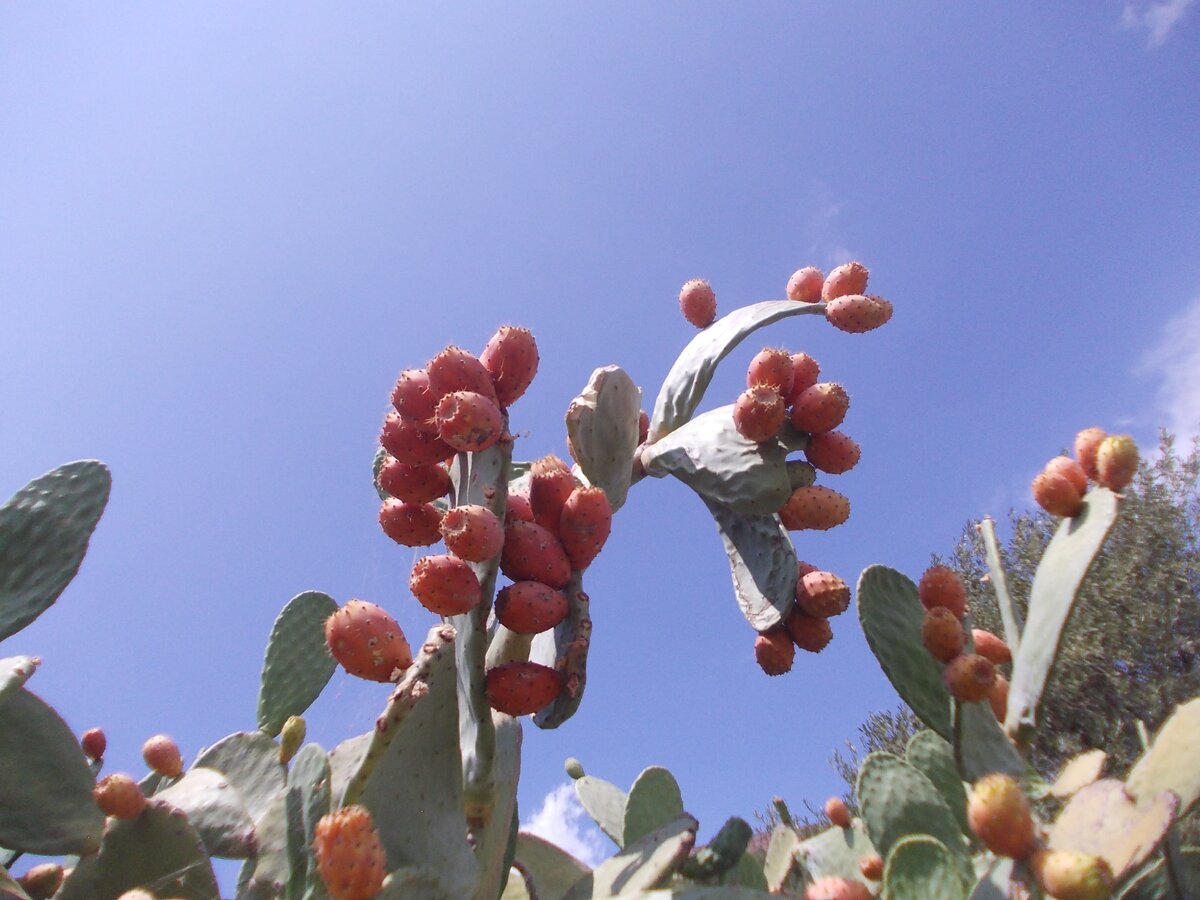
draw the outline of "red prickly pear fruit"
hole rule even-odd
[[[795,647],[786,629],[778,628],[771,631],[758,634],[755,639],[754,650],[756,660],[761,669],[769,676],[776,676],[784,674],[792,668],[795,652]]]
[[[438,397],[433,394],[427,370],[421,369],[409,369],[401,372],[394,387],[391,398],[393,406],[401,417],[413,423],[420,431],[435,435],[437,430],[435,415]]]
[[[434,465],[447,460],[454,456],[455,450],[435,435],[422,432],[414,423],[393,412],[386,415],[380,436],[380,442],[386,451],[401,462],[410,465]]]
[[[505,511],[505,524],[515,521],[535,522],[534,516],[529,497],[526,493],[513,492],[508,494]]]
[[[646,410],[642,409],[639,413],[639,420],[638,443],[642,444],[646,442],[648,438],[650,421],[650,416]]]
[[[893,308],[890,302],[881,297],[855,294],[838,297],[828,301],[825,308],[825,318],[835,327],[845,332],[855,334],[865,333],[880,327],[888,322],[892,316]]]
[[[842,829],[850,828],[852,824],[852,820],[851,813],[846,803],[840,797],[830,797],[825,801],[824,810],[826,815],[833,825]]]
[[[426,367],[432,392],[436,403],[446,394],[463,391],[481,394],[490,400],[494,405],[499,405],[491,374],[484,366],[480,360],[466,350],[453,346],[449,346],[432,358]]]
[[[537,712],[558,697],[562,688],[562,676],[553,668],[531,662],[514,661],[489,669],[485,676],[486,681],[485,690],[489,705],[494,709],[512,716],[520,716]]]
[[[872,854],[860,858],[859,863],[859,870],[863,877],[871,881],[881,881],[883,877],[884,867],[884,860],[879,854]]]
[[[843,422],[849,406],[849,396],[843,387],[836,383],[817,383],[796,395],[793,401],[791,419],[792,423],[797,429],[811,434],[831,431]]]
[[[1074,444],[1076,458],[1080,465],[1091,480],[1098,481],[1098,471],[1096,462],[1097,454],[1100,445],[1107,436],[1106,432],[1102,428],[1092,427],[1080,431],[1076,436]]]
[[[410,647],[399,625],[385,610],[375,604],[353,598],[325,620],[324,631],[327,647],[333,657],[347,673],[365,679],[383,683],[397,680],[400,673],[409,667],[413,661]]]
[[[853,261],[839,266],[830,271],[826,277],[822,287],[822,299],[828,301],[849,295],[861,295],[865,293],[869,274],[868,270],[861,262]]]
[[[103,758],[107,745],[106,736],[103,730],[99,728],[93,728],[84,732],[80,741],[83,752],[91,759],[98,760]]]
[[[922,641],[929,653],[940,662],[947,663],[959,656],[965,647],[966,637],[960,620],[948,608],[939,606],[926,610],[922,626]]]
[[[777,348],[763,348],[749,363],[747,374],[747,386],[764,385],[774,387],[782,398],[789,397],[793,389],[795,374],[791,355],[785,350]]]
[[[800,302],[818,302],[821,298],[821,293],[825,275],[818,269],[810,266],[802,268],[793,273],[787,283],[786,292],[788,299]]]
[[[1043,470],[1036,476],[1031,485],[1032,494],[1038,505],[1054,516],[1065,517],[1074,517],[1082,511],[1083,499],[1075,484],[1066,476],[1056,472]]]
[[[439,465],[409,465],[389,456],[380,468],[378,479],[380,488],[389,495],[404,502],[418,504],[427,503],[447,495],[453,487],[449,474],[445,468]]]
[[[480,452],[493,446],[500,438],[504,430],[503,416],[495,402],[480,393],[468,391],[455,391],[443,395],[438,404],[436,417],[439,437],[457,452]]]
[[[551,454],[532,463],[530,477],[529,498],[535,523],[557,534],[563,506],[576,487],[576,481],[565,461],[555,455]]]
[[[1139,454],[1137,446],[1129,435],[1109,435],[1101,442],[1096,453],[1097,480],[1100,485],[1118,493],[1131,483],[1137,471],[1139,462]]]
[[[922,603],[927,610],[940,606],[948,609],[960,620],[964,617],[966,610],[966,588],[956,571],[944,565],[935,565],[928,568],[923,574],[918,585],[918,594]]]
[[[600,487],[580,487],[573,490],[562,507],[558,529],[559,539],[574,571],[584,571],[601,551],[611,532],[612,512],[606,493]]]
[[[1039,887],[1048,895],[1059,900],[1107,900],[1112,896],[1115,886],[1114,875],[1107,861],[1100,857],[1076,851],[1044,849],[1033,851],[1028,860],[1029,867]]]
[[[850,507],[848,498],[838,492],[823,486],[814,485],[795,489],[784,506],[779,512],[783,525],[789,530],[828,530],[845,522],[850,515]]]
[[[803,896],[804,900],[875,900],[869,888],[861,882],[847,878],[831,876],[819,879],[808,885]]]
[[[505,540],[501,555],[501,571],[513,581],[531,580],[540,582],[558,590],[565,587],[571,578],[571,564],[560,542],[553,532],[534,522],[514,521],[505,526]]]
[[[817,567],[804,561],[797,560],[797,577],[798,581],[808,574],[812,572],[820,571]]]
[[[497,399],[502,407],[509,407],[526,392],[538,371],[539,355],[534,337],[529,330],[505,324],[489,340],[480,356],[480,362],[491,376]]]
[[[853,468],[860,459],[860,447],[855,440],[842,432],[834,431],[815,433],[811,435],[804,452],[808,461],[817,469],[830,474],[842,474]]]
[[[145,808],[146,799],[139,785],[130,776],[123,774],[112,774],[100,780],[93,789],[93,796],[98,806],[104,814],[118,819],[129,820],[137,818]]]
[[[153,772],[168,778],[178,777],[183,771],[183,759],[179,748],[175,741],[165,734],[158,734],[145,741],[142,750],[143,757],[146,764]]]
[[[424,556],[414,564],[410,578],[410,590],[421,605],[432,612],[446,617],[463,614],[476,607],[481,600],[481,586],[475,573],[466,561],[448,554]]]
[[[489,509],[480,505],[463,505],[449,509],[442,518],[441,533],[447,547],[451,552],[462,559],[472,562],[483,562],[490,559],[501,551],[504,541],[504,528],[497,516]]]
[[[1066,456],[1059,456],[1050,460],[1042,470],[1046,472],[1053,472],[1062,475],[1068,479],[1076,489],[1081,497],[1088,491],[1088,477],[1082,466],[1076,461]]]
[[[694,279],[685,283],[680,290],[679,299],[680,308],[688,322],[698,328],[704,328],[712,324],[716,317],[716,300],[715,293],[707,281],[700,279]]]
[[[1007,664],[1012,662],[1011,650],[1006,642],[991,632],[981,629],[972,629],[972,636],[975,652],[985,657],[995,665]]]
[[[980,702],[988,698],[993,688],[996,676],[994,664],[979,654],[962,654],[952,659],[946,666],[943,672],[943,679],[952,697],[962,702]]]
[[[381,526],[386,534],[399,544],[412,547],[427,546],[437,543],[441,537],[440,528],[442,513],[433,503],[415,504],[389,499],[383,502],[379,516]]]
[[[993,853],[1015,859],[1025,859],[1034,851],[1036,838],[1036,829],[1029,802],[1018,780],[1007,774],[994,773],[984,776],[975,782],[968,797],[967,816],[969,826],[978,839]]]
[[[795,608],[785,623],[786,630],[794,643],[801,649],[814,653],[819,653],[832,640],[832,629],[827,619],[810,616]]]
[[[758,443],[770,440],[776,436],[786,420],[787,412],[783,398],[775,388],[767,385],[755,385],[742,393],[735,402],[733,410],[733,419],[736,430],[746,439]]]
[[[792,355],[793,375],[793,387],[789,395],[785,398],[789,407],[794,405],[795,399],[800,393],[818,383],[820,368],[816,360],[807,354],[800,352]]]
[[[1009,682],[1001,675],[997,673],[992,689],[987,697],[992,710],[998,722],[1005,723],[1007,712],[1009,689]]]
[[[369,811],[361,805],[350,805],[319,818],[314,830],[313,851],[319,873],[332,900],[369,900],[380,892],[388,870],[386,853]]]
[[[798,578],[796,590],[796,604],[806,614],[820,618],[827,618],[841,614],[848,608],[850,597],[850,590],[843,580],[831,572],[813,570]]]
[[[537,634],[555,627],[566,617],[568,610],[566,598],[560,591],[535,581],[518,581],[506,587],[499,592],[496,599],[495,610],[497,620],[508,629],[519,634]]]
[[[61,887],[65,873],[63,867],[57,863],[44,863],[32,867],[22,876],[16,879],[18,883],[31,900],[49,900]]]

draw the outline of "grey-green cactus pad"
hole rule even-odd
[[[952,740],[951,699],[943,680],[943,666],[925,650],[921,634],[925,612],[914,583],[902,573],[888,567],[873,565],[864,570],[859,580],[857,591],[859,615],[866,639],[880,665],[898,693],[927,726],[947,740]]]
[[[828,877],[839,877],[862,881],[859,861],[863,858],[877,853],[862,820],[854,819],[850,828],[832,827],[801,842],[795,852],[796,858],[812,880]]]
[[[134,887],[148,888],[155,896],[201,900],[214,900],[219,896],[214,874],[199,836],[183,812],[154,797],[148,801],[146,809],[134,820],[110,820],[96,861],[95,878],[95,895],[101,897],[118,897]]]
[[[155,797],[168,803],[184,812],[202,840],[209,855],[237,859],[245,858],[254,854],[256,847],[255,827],[238,793],[221,774],[211,769],[194,766],[181,778],[158,792]]]
[[[906,746],[905,760],[923,773],[938,790],[954,815],[963,833],[967,836],[971,834],[966,815],[967,796],[962,779],[955,762],[953,747],[933,731],[924,730],[913,735]]]
[[[1136,764],[1127,778],[1127,789],[1142,803],[1150,803],[1162,790],[1172,790],[1181,800],[1180,816],[1187,814],[1200,798],[1200,767],[1197,763],[1197,749],[1200,745],[1200,699],[1194,699],[1177,708],[1157,734],[1151,748]]]
[[[17,687],[0,706],[0,846],[45,855],[94,852],[100,843],[104,818],[93,798],[94,779],[86,758],[73,732],[51,707],[23,688]]]
[[[666,825],[684,813],[681,791],[673,775],[663,767],[653,766],[642,771],[635,780],[627,796],[623,820],[623,835],[622,846],[633,844],[647,834]]]
[[[539,900],[561,900],[574,885],[590,873],[589,867],[553,844],[532,834],[520,833],[517,838],[516,857],[531,878]]]
[[[624,818],[627,801],[626,793],[610,782],[595,776],[585,775],[574,781],[575,792],[581,804],[602,831],[612,839],[619,847],[623,846]]]
[[[568,900],[583,900],[620,895],[633,895],[659,886],[680,866],[694,843],[698,822],[692,817],[685,814],[627,846],[611,858],[602,863],[572,889],[567,896]]]
[[[583,392],[567,407],[566,422],[568,435],[577,456],[579,468],[590,484],[604,490],[614,513],[624,504],[631,481],[634,454],[638,445],[641,391],[626,372],[618,366],[607,366],[594,370]]]
[[[777,515],[763,516],[745,516],[722,505],[705,500],[716,522],[730,565],[736,601],[743,615],[755,630],[763,632],[783,624],[794,605],[797,569],[795,550],[788,534]]]
[[[326,594],[316,591],[306,591],[292,598],[284,607],[275,621],[266,649],[258,699],[258,727],[272,737],[279,734],[288,717],[303,714],[327,684],[337,665],[327,648],[324,635],[324,621],[338,609],[336,602]]]
[[[101,462],[86,460],[64,465],[36,479],[17,492],[0,510],[0,641],[21,630],[54,603],[77,572],[86,553],[90,537],[105,507],[110,493],[111,479],[108,469]]]
[[[896,843],[886,859],[884,874],[884,891],[889,900],[964,900],[966,890],[955,855],[935,838],[922,834],[906,836]]]

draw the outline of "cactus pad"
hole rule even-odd
[[[783,624],[794,605],[797,567],[794,547],[778,516],[748,516],[737,513],[727,507],[706,500],[706,504],[715,519],[729,560],[736,601],[742,613],[755,630],[763,632]]]
[[[1069,761],[1062,769],[1049,789],[1049,794],[1057,799],[1064,800],[1098,780],[1108,756],[1103,750],[1093,749],[1079,754]]]
[[[891,900],[957,900],[966,896],[966,887],[954,854],[935,838],[922,834],[906,836],[898,841],[887,856],[884,873],[884,893]]]
[[[325,646],[324,621],[338,609],[336,602],[326,594],[315,591],[307,591],[292,598],[284,607],[275,621],[267,645],[260,682],[258,702],[258,727],[271,737],[278,735],[289,716],[303,714],[324,688],[336,668],[336,663]]]
[[[1200,798],[1200,767],[1196,763],[1196,748],[1200,746],[1200,699],[1195,699],[1178,707],[1158,732],[1150,750],[1145,753],[1130,772],[1127,779],[1127,790],[1143,803],[1152,801],[1162,790],[1173,790],[1181,800],[1180,815],[1186,814]]]
[[[209,855],[241,860],[254,854],[256,845],[255,826],[237,793],[222,774],[210,769],[193,767],[178,780],[158,792],[154,797],[165,801],[184,812],[202,840]]]
[[[532,834],[520,833],[517,838],[515,857],[533,883],[539,898],[562,898],[572,886],[590,873],[589,867],[553,844]]]
[[[668,824],[684,813],[683,803],[679,786],[672,774],[665,767],[648,767],[637,776],[627,796],[623,818],[623,833],[622,846],[629,846],[651,832]]]
[[[627,801],[627,794],[612,783],[594,776],[584,775],[574,781],[574,788],[581,804],[603,833],[609,836],[619,847],[623,846],[624,818]]]
[[[934,732],[929,730],[924,730],[912,736],[907,744],[905,758],[908,763],[922,772],[938,790],[954,815],[963,833],[969,836],[971,832],[966,816],[967,796],[962,779],[955,762],[953,747]]]
[[[567,432],[581,471],[589,483],[604,490],[614,513],[624,504],[631,482],[634,454],[638,444],[641,391],[626,372],[618,366],[605,366],[594,371],[582,393],[571,402],[566,413]]]
[[[692,816],[684,814],[666,825],[644,836],[601,864],[572,888],[566,896],[567,900],[589,900],[594,897],[606,897],[620,895],[636,895],[642,891],[648,891],[664,882],[683,864],[694,844],[698,823]]]
[[[796,849],[796,857],[810,878],[814,880],[827,877],[839,877],[854,880],[862,880],[859,860],[877,852],[868,835],[865,825],[861,819],[854,819],[849,829],[833,827],[802,842]]]
[[[211,900],[219,894],[213,871],[199,836],[181,811],[156,798],[150,800],[142,814],[134,820],[110,820],[95,864],[94,877],[95,896],[118,897],[134,887],[145,887],[157,896],[198,900]]]

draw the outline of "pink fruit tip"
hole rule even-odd
[[[700,279],[694,279],[687,282],[682,286],[679,297],[679,305],[687,321],[698,328],[704,328],[711,324],[716,319],[716,300],[715,293],[707,281]]]

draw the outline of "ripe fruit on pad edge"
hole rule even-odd
[[[378,894],[388,873],[386,855],[378,833],[374,827],[370,812],[363,806],[351,804],[319,818],[314,830],[313,851],[318,870],[332,900],[368,900]]]
[[[465,613],[477,606],[481,599],[481,588],[477,576],[466,561],[448,554],[424,556],[414,564],[410,578],[410,589],[420,604],[430,611],[446,617]]]
[[[1028,799],[1017,780],[1009,775],[994,773],[984,776],[975,782],[968,799],[967,816],[970,827],[983,844],[995,854],[1016,859],[1024,859],[1033,851],[1035,844],[1035,827]]]
[[[410,646],[399,625],[381,606],[353,598],[326,619],[324,631],[327,646],[334,659],[351,675],[383,683],[393,681],[397,672],[407,669],[413,662]]]
[[[562,688],[562,678],[555,669],[532,662],[514,661],[489,669],[486,673],[486,692],[489,704],[492,708],[512,716],[528,715],[540,710],[557,698]]]
[[[700,279],[692,279],[684,284],[680,290],[679,299],[680,308],[688,322],[699,328],[704,328],[712,324],[716,317],[716,300],[715,293],[707,281]]]
[[[927,610],[937,606],[947,607],[960,621],[966,613],[966,589],[959,575],[952,569],[943,565],[935,565],[928,568],[923,574],[918,585],[919,598]]]

